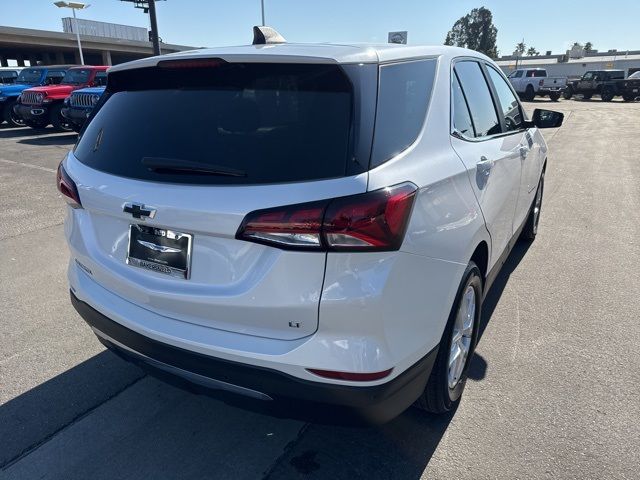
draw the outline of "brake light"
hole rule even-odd
[[[544,80],[542,79],[540,80],[539,81],[539,86],[543,86]]]
[[[237,233],[236,238],[288,249],[347,251],[380,251],[399,250],[403,240],[417,188],[411,182],[361,194],[323,201],[300,204],[255,211],[246,216]]]
[[[63,161],[58,166],[56,179],[57,183],[57,187],[67,203],[73,208],[82,208],[81,203],[76,184],[67,173],[63,165]]]
[[[169,68],[173,69],[178,68],[212,68],[220,66],[227,63],[225,60],[218,58],[204,58],[200,59],[172,60],[163,60],[158,62],[157,66],[160,68]]]

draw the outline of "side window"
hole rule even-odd
[[[436,60],[420,60],[384,65],[379,67],[379,89],[371,164],[372,168],[381,164],[400,153],[412,144],[416,139],[421,130],[426,117],[426,113],[433,85],[436,66]]]
[[[482,137],[501,133],[501,128],[489,88],[478,62],[472,61],[461,61],[456,63],[454,68],[467,101],[475,129],[476,137]]]
[[[94,81],[95,86],[106,86],[107,82],[107,73],[105,72],[97,72],[95,76]]]
[[[520,70],[516,72],[514,76],[516,78],[521,78],[523,76],[523,72],[524,71]]]
[[[523,120],[519,103],[508,84],[500,74],[492,67],[487,64],[487,71],[497,93],[507,131],[513,131],[523,129]]]
[[[465,97],[456,74],[454,72],[452,83],[452,91],[453,127],[455,131],[467,137],[475,137],[475,132]]]

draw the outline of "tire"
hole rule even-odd
[[[48,125],[49,124],[42,123],[38,123],[31,121],[25,120],[24,122],[25,126],[27,126],[33,129],[38,130],[45,130]]]
[[[20,127],[25,126],[24,121],[13,112],[13,108],[16,103],[15,100],[6,104],[4,107],[2,120],[3,120],[7,123],[9,127]]]
[[[534,88],[530,85],[528,85],[525,92],[524,97],[525,100],[528,101],[533,101],[535,97],[535,92]]]
[[[558,101],[561,95],[559,92],[557,93],[553,93],[549,94],[549,96],[550,100],[554,102]]]
[[[437,356],[424,392],[417,400],[414,405],[418,408],[433,413],[446,413],[456,408],[459,402],[466,383],[468,368],[476,346],[482,307],[482,280],[480,270],[472,260],[468,265],[463,276],[441,340]],[[467,354],[462,358],[462,364],[454,365],[454,371],[450,371],[450,357],[453,351],[453,341],[461,352],[463,346],[468,344]],[[472,314],[468,310],[469,299],[472,294],[474,299],[474,306]],[[464,334],[456,335],[458,341],[454,337],[454,332],[465,332],[469,335]],[[463,318],[474,323],[461,322]],[[459,371],[459,376],[455,377],[453,373]],[[466,326],[463,331],[458,327]],[[465,310],[469,315],[464,315]]]
[[[571,87],[567,87],[562,94],[564,99],[568,100],[572,98],[573,94],[573,90]]]
[[[64,105],[60,104],[52,107],[49,118],[51,123],[56,131],[73,131],[71,126],[66,119],[62,116],[61,111]]]
[[[592,94],[583,94],[583,99],[586,100],[590,100],[592,98]]]
[[[633,102],[635,99],[636,98],[632,95],[623,95],[623,100],[626,102]]]
[[[608,102],[612,101],[614,97],[614,94],[611,92],[608,91],[601,93],[601,101]]]
[[[545,172],[543,169],[538,185],[535,196],[533,201],[524,227],[520,236],[520,239],[527,241],[532,241],[536,239],[541,211],[543,194],[544,192],[544,180]]]

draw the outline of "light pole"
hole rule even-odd
[[[76,9],[87,9],[90,5],[85,3],[75,2],[58,1],[53,4],[60,8],[68,8],[72,9],[74,20],[74,29],[76,33],[76,37],[80,56],[81,64],[84,65],[84,60],[79,31],[79,28],[76,15]]]
[[[265,26],[265,15],[264,4],[264,0],[261,0],[261,10],[262,26]]]

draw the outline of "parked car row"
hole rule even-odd
[[[636,72],[625,79],[625,70],[595,70],[586,72],[581,78],[569,81],[566,77],[554,77],[548,76],[546,70],[542,68],[516,69],[507,77],[522,100],[533,101],[535,97],[548,97],[553,101],[558,101],[561,95],[566,99],[570,99],[575,95],[581,95],[583,99],[590,99],[594,95],[600,95],[601,101],[611,101],[617,96],[622,97],[624,101],[630,101],[640,100],[640,72]]]
[[[91,110],[97,103],[106,86],[107,66],[85,66],[56,65],[48,66],[27,67],[21,70],[11,84],[0,84],[0,123],[5,122],[10,126],[27,126],[37,129],[41,129],[51,125],[56,129],[61,131],[80,130]]]

